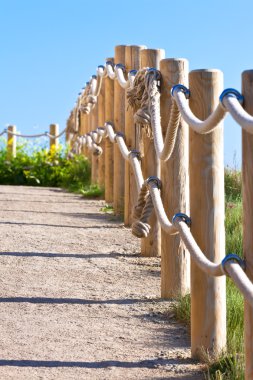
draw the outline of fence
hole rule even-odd
[[[253,117],[253,85],[253,70],[242,73],[242,95],[234,89],[223,90],[223,74],[218,70],[197,70],[188,72],[188,62],[184,59],[165,59],[164,50],[147,49],[143,46],[129,46],[121,45],[115,47],[115,57],[106,60],[106,66],[98,66],[97,72],[82,90],[67,122],[66,136],[71,142],[73,152],[82,152],[89,157],[92,164],[92,180],[105,188],[105,200],[113,205],[115,213],[124,215],[125,226],[132,225],[133,234],[141,238],[141,255],[146,256],[161,255],[161,296],[167,298],[185,294],[191,290],[191,334],[192,356],[200,358],[203,349],[214,355],[226,348],[226,314],[225,275],[229,275],[245,297],[245,332],[246,380],[253,378],[253,266],[253,215],[251,208],[253,189]],[[241,126],[243,138],[243,172],[244,244],[244,261],[234,254],[225,255],[224,208],[223,125],[223,119],[228,111]]]
[[[54,146],[56,149],[58,146],[60,137],[65,134],[67,128],[66,128],[59,133],[59,125],[57,124],[50,124],[49,131],[50,132],[44,132],[44,133],[28,135],[17,132],[16,127],[17,126],[13,125],[8,126],[8,128],[3,130],[0,134],[0,136],[4,135],[5,133],[7,136],[7,158],[16,157],[16,143],[17,137],[26,138],[35,138],[42,137],[44,136],[49,138],[49,145],[50,149]]]

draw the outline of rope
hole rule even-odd
[[[121,64],[117,64],[115,67],[115,72],[117,80],[121,87],[125,89],[129,88],[130,84],[130,82],[128,78],[126,81],[124,74],[126,71],[125,66]]]
[[[214,111],[206,120],[202,121],[195,116],[192,112],[190,108],[184,92],[182,92],[182,86],[174,86],[172,94],[177,104],[179,110],[182,117],[189,126],[196,132],[203,134],[211,132],[215,128],[217,127],[220,122],[225,118],[226,111],[220,102],[217,107]]]
[[[36,138],[44,136],[48,137],[52,139],[55,139],[60,137],[66,132],[67,128],[65,128],[62,132],[57,135],[51,135],[50,133],[46,132],[39,134],[28,135],[24,134],[16,133],[11,131],[7,129],[4,129],[0,134],[0,136],[6,133],[11,135],[23,138]]]
[[[253,117],[244,110],[239,101],[237,98],[228,94],[224,97],[222,102],[226,109],[230,113],[233,118],[243,129],[249,133],[253,134]]]
[[[110,61],[107,61],[106,63],[106,67],[107,73],[110,79],[114,80],[116,78],[116,74],[114,70],[114,63]]]
[[[148,100],[148,107],[150,114],[152,131],[153,135],[156,154],[159,159],[163,161],[167,161],[171,156],[173,152],[175,144],[178,129],[180,122],[180,113],[176,103],[173,98],[171,108],[169,121],[164,143],[163,138],[161,123],[160,106],[160,93],[159,89],[160,85],[160,71],[153,69],[147,72],[145,78],[146,84],[145,88],[147,92]]]

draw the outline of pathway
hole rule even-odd
[[[190,360],[189,340],[186,328],[173,320],[169,301],[159,300],[160,271],[158,258],[139,258],[139,241],[116,219],[100,211],[104,201],[85,200],[78,195],[69,194],[59,189],[45,188],[0,186],[0,227],[1,231],[0,274],[0,318],[1,328],[0,351],[0,379],[30,380],[37,379],[77,380],[82,379],[187,379],[192,380],[203,379],[200,365]]]

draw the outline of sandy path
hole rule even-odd
[[[0,186],[1,209],[0,214],[1,244],[0,261],[0,318],[1,328],[0,351],[0,380],[17,379],[149,379],[204,379],[199,365],[190,360],[189,341],[186,329],[167,316],[170,303],[159,299],[160,272],[159,259],[138,258],[139,243],[123,225],[111,217],[100,212],[103,201],[84,200],[78,196],[64,192],[59,189]]]

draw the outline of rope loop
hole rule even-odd
[[[225,267],[226,263],[230,261],[234,261],[238,263],[243,270],[247,269],[246,268],[246,264],[245,261],[240,258],[237,254],[231,253],[227,255],[226,255],[224,259],[223,259],[221,263],[224,274],[229,275],[226,270]]]
[[[125,65],[124,65],[120,63],[118,63],[118,65],[117,63],[115,67],[118,69],[120,69],[125,73],[126,73],[126,69]]]
[[[190,228],[192,223],[191,218],[187,215],[183,213],[177,213],[173,216],[172,220],[172,224],[174,224],[174,225],[178,222],[177,219],[179,219],[179,221],[182,221],[186,223],[189,228]]]
[[[117,143],[117,137],[121,137],[125,138],[125,136],[123,132],[116,132],[114,138],[115,143]]]
[[[180,91],[184,93],[187,100],[188,99],[190,98],[190,90],[185,86],[181,84],[178,84],[174,86],[171,89],[171,96],[174,97],[174,91],[178,92]]]
[[[162,183],[160,179],[158,177],[154,176],[150,176],[146,181],[146,184],[149,185],[150,183],[154,183],[157,187],[159,189],[163,188],[162,187]]]
[[[134,158],[137,157],[137,158],[140,162],[141,158],[141,154],[140,151],[134,149],[129,152],[129,156],[130,158]]]
[[[219,100],[223,107],[225,108],[224,104],[223,103],[223,99],[228,96],[231,97],[236,97],[240,104],[243,104],[244,100],[244,98],[242,94],[237,90],[233,88],[226,88],[221,94],[219,98]]]

